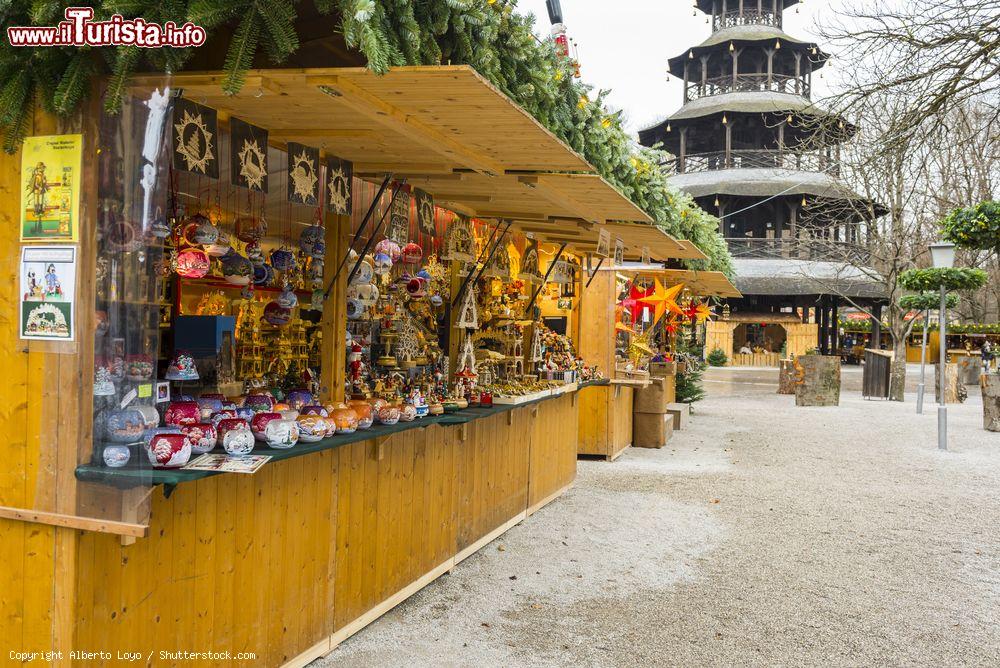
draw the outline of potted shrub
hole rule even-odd
[[[728,357],[724,351],[719,348],[715,348],[710,352],[706,358],[707,363],[711,366],[716,367],[720,367],[724,366],[729,362]]]

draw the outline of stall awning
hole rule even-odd
[[[567,247],[578,252],[594,252],[597,247],[600,230],[605,229],[610,233],[613,252],[615,238],[622,238],[625,248],[625,258],[630,260],[641,259],[644,248],[648,248],[650,260],[663,261],[674,259],[706,259],[705,255],[690,243],[678,240],[654,225],[630,223],[609,223],[603,226],[587,225],[570,226],[566,225],[555,226],[518,220],[516,227],[522,232],[534,234],[543,240],[553,243],[567,243]]]
[[[218,110],[222,119],[233,116],[269,130],[269,140],[279,146],[292,141],[314,146],[354,163],[355,175],[377,177],[389,171],[432,193],[438,201],[470,215],[540,220],[569,219],[602,222],[609,220],[650,221],[648,215],[596,173],[590,164],[468,65],[399,67],[379,76],[364,68],[251,70],[241,91],[232,97],[221,90],[222,73],[189,73],[134,77],[132,85],[139,90],[163,85],[165,81],[188,98]]]
[[[221,89],[222,72],[136,76],[131,84],[137,88],[162,87],[165,81],[191,99],[269,130],[272,141],[294,141],[315,146],[354,162],[357,172],[399,170],[408,172],[449,173],[466,169],[487,173],[551,171],[595,171],[586,161],[469,66],[397,67],[380,76],[364,68],[326,68],[251,70],[241,91],[229,96]]]
[[[739,298],[743,296],[724,273],[715,271],[702,271],[667,269],[643,265],[630,267],[626,265],[615,269],[627,274],[633,274],[638,277],[657,278],[664,283],[674,284],[681,283],[695,295],[704,297]]]
[[[410,175],[400,172],[399,177],[407,177],[407,182],[434,195],[436,203],[469,215],[484,218],[506,218],[536,221],[569,220],[601,223],[621,220],[650,221],[649,216],[597,174],[563,174],[551,173],[527,175],[488,175],[476,173],[459,173],[447,175]]]

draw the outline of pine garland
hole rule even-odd
[[[690,240],[710,258],[706,261],[687,262],[690,268],[720,270],[732,276],[731,258],[715,219],[666,184],[667,175],[661,167],[666,155],[659,150],[637,147],[622,127],[620,114],[608,112],[603,102],[608,91],[596,91],[574,78],[570,63],[534,35],[533,17],[516,13],[514,0],[312,0],[319,11],[339,16],[339,28],[348,46],[363,53],[371,70],[381,74],[395,66],[448,63],[469,64],[595,167],[598,172],[652,217],[657,225],[673,235]],[[6,44],[0,47],[0,123],[6,151],[15,151],[26,134],[34,104],[64,116],[73,112],[89,92],[90,78],[96,73],[113,73],[107,110],[116,112],[128,76],[147,63],[165,71],[180,71],[191,50],[116,48],[94,49],[48,48],[13,48]],[[114,13],[158,23],[191,21],[215,35],[231,34],[225,65],[224,91],[238,92],[261,47],[273,63],[281,63],[300,46],[294,25],[298,13],[296,0],[104,0],[94,4],[96,16],[105,18]],[[52,25],[61,18],[63,3],[40,0],[14,0],[0,5],[4,25]]]

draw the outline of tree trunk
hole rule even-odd
[[[904,401],[904,395],[906,375],[906,344],[905,337],[899,337],[893,343],[893,351],[894,355],[890,371],[889,401]]]

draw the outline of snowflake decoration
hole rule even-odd
[[[259,145],[256,139],[245,139],[241,149],[238,154],[239,164],[239,175],[247,184],[251,188],[263,191],[264,179],[267,175],[266,166],[266,155],[264,151]]]
[[[192,114],[185,109],[180,123],[175,124],[176,135],[176,152],[182,156],[189,171],[206,174],[209,163],[215,158],[212,145],[212,134],[205,125],[202,114]]]

